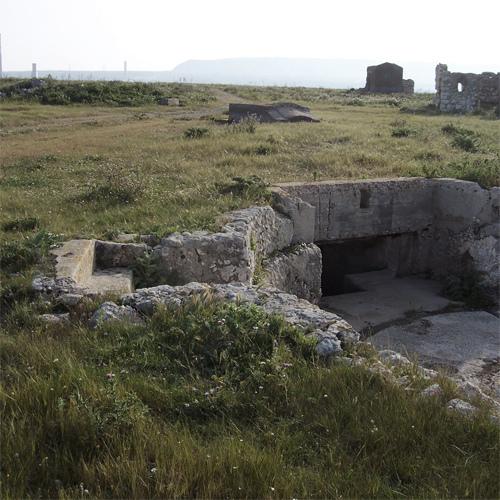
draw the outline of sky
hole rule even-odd
[[[476,65],[483,64],[485,70],[500,71],[498,20],[500,16],[500,1],[496,0],[405,0],[168,0],[0,0],[0,27],[4,71],[30,70],[32,62],[36,62],[39,70],[121,70],[126,59],[130,70],[168,70],[188,59],[215,59],[237,57],[296,57],[338,59],[370,59],[399,62],[410,61],[455,63]]]

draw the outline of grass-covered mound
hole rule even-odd
[[[179,98],[182,104],[187,104],[207,102],[215,99],[202,88],[186,84],[164,83],[154,83],[111,81],[64,81],[47,78],[30,80],[6,79],[0,86],[0,92],[4,94],[7,100],[35,102],[50,105],[85,104],[97,105],[140,106],[160,103],[162,98],[174,97]]]
[[[123,498],[172,497],[224,498],[385,497],[498,497],[499,430],[482,414],[472,421],[447,413],[441,401],[424,400],[359,367],[325,366],[316,359],[311,345],[293,328],[255,308],[219,303],[204,299],[175,310],[159,310],[144,327],[108,323],[93,332],[78,321],[87,314],[80,310],[69,325],[44,325],[34,320],[37,306],[17,303],[4,319],[0,343],[2,370],[1,413],[2,498],[50,497],[73,498],[82,496]]]

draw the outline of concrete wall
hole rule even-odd
[[[432,225],[433,221],[432,201],[433,197],[433,186],[427,179],[393,179],[391,180],[342,181],[328,181],[302,184],[298,183],[287,183],[278,185],[283,190],[315,207],[314,238],[315,242],[378,236],[420,231]]]
[[[345,240],[394,235],[386,249],[390,265],[399,275],[430,271],[439,277],[471,270],[483,273],[483,283],[496,295],[500,284],[499,260],[500,250],[500,188],[483,189],[477,183],[448,179],[423,179],[414,178],[365,181],[332,181],[308,183],[286,183],[278,186],[282,193],[287,193],[294,199],[301,199],[316,210],[308,215],[310,224],[314,224],[314,240],[319,243],[336,242]],[[290,209],[288,213],[293,220],[295,213]],[[287,205],[281,200],[281,206]]]

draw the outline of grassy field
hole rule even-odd
[[[480,116],[437,116],[401,112],[401,107],[422,110],[432,99],[429,95],[406,98],[358,96],[336,91],[268,89],[202,87],[200,93],[207,92],[206,102],[179,108],[171,108],[157,105],[144,107],[56,106],[10,101],[0,104],[0,184],[3,193],[1,223],[21,217],[37,217],[47,230],[71,236],[100,236],[115,231],[158,232],[209,227],[220,212],[255,202],[247,197],[228,196],[222,187],[234,177],[256,175],[269,183],[296,180],[365,178],[416,175],[445,175],[476,178],[490,184],[499,182],[500,122]],[[228,102],[248,95],[256,102],[287,98],[286,91],[310,107],[321,123],[256,125],[255,129],[225,125],[213,119],[222,119]],[[452,134],[443,132],[442,128],[451,123],[473,134],[473,152],[464,150]],[[105,201],[92,193],[107,188],[129,192],[122,201],[111,196]],[[207,129],[207,135],[197,139],[188,139],[183,135],[189,127]]]
[[[34,273],[49,266],[47,251],[61,239],[79,236],[107,237],[122,231],[166,233],[170,231],[212,227],[220,212],[266,201],[265,184],[279,181],[364,178],[409,175],[445,175],[480,181],[485,186],[499,184],[500,122],[488,116],[443,116],[433,112],[429,94],[410,97],[365,96],[333,90],[156,84],[152,88],[71,84],[65,83],[26,97],[12,92],[0,102],[0,308],[2,315],[0,322],[0,462],[2,498],[335,498],[344,497],[499,498],[499,432],[484,406],[473,421],[445,411],[444,402],[458,395],[453,385],[441,379],[445,393],[435,401],[417,396],[426,383],[414,373],[409,391],[364,368],[320,363],[303,337],[279,318],[269,317],[253,308],[215,303],[208,298],[175,310],[160,310],[142,326],[110,324],[91,331],[85,322],[98,303],[88,302],[71,311],[70,323],[52,326],[38,320],[39,313],[64,311],[35,297],[29,286]],[[310,107],[321,123],[264,125],[251,122],[235,126],[224,123],[228,102],[240,100],[259,102],[292,100]],[[183,105],[175,108],[157,105],[158,98],[176,94]],[[63,103],[75,98],[80,104],[47,105],[47,98]],[[16,82],[10,81],[0,84],[3,93]]]

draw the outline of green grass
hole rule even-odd
[[[136,108],[73,105],[59,106],[7,102],[0,104],[0,132],[3,136],[0,152],[0,186],[4,193],[0,223],[15,219],[39,217],[41,226],[52,232],[66,235],[99,236],[112,232],[166,232],[172,230],[210,228],[219,213],[253,204],[256,200],[220,193],[217,187],[236,177],[258,176],[266,182],[384,177],[411,175],[426,175],[430,171],[456,171],[447,165],[487,161],[492,175],[482,176],[489,186],[497,178],[500,122],[476,116],[435,116],[402,113],[393,101],[416,105],[430,103],[430,96],[398,97],[357,95],[363,106],[349,105],[352,94],[320,89],[303,89],[239,88],[225,87],[244,97],[250,91],[261,100],[283,99],[289,91],[289,101],[297,94],[322,123],[224,125],[210,119],[224,108],[232,98],[223,93],[225,101],[208,101],[207,119],[195,104],[185,111],[156,105]],[[110,175],[136,178],[141,188],[137,196],[112,196],[118,203],[99,203]],[[472,153],[453,146],[451,136],[440,129],[451,122],[457,127],[473,131],[480,140],[480,151]],[[208,135],[187,141],[184,136],[191,130],[208,130]],[[202,86],[196,91],[210,95],[225,91],[215,86]],[[403,123],[404,137],[394,137],[399,131],[397,123]],[[116,166],[116,172],[109,172],[108,164]]]
[[[12,310],[4,325],[0,349],[2,360],[2,498],[52,497],[71,498],[78,496],[128,498],[165,497],[239,498],[368,497],[471,497],[494,498],[498,496],[498,430],[483,413],[473,421],[446,413],[443,401],[422,400],[361,368],[321,365],[314,357],[311,346],[294,329],[252,307],[222,304],[205,299],[174,310],[159,310],[145,326],[107,325],[90,332],[76,318],[68,326],[42,326],[33,321],[33,306]],[[21,317],[28,321],[24,329],[18,326]]]
[[[375,96],[324,89],[163,85],[144,87],[107,85],[99,99],[94,92],[102,83],[89,84],[79,90],[68,84],[61,91],[75,102],[88,91],[89,104],[46,105],[14,95],[0,103],[0,190],[0,256],[1,456],[2,498],[148,497],[259,498],[286,497],[498,497],[498,432],[482,407],[478,418],[470,421],[445,412],[444,402],[458,394],[448,382],[442,399],[425,402],[416,396],[423,383],[417,380],[414,391],[405,391],[362,368],[320,364],[300,334],[277,318],[270,318],[253,308],[217,304],[208,299],[177,310],[161,310],[144,326],[108,325],[92,332],[84,322],[97,303],[89,303],[72,310],[69,325],[42,325],[37,314],[65,309],[39,301],[29,286],[34,273],[50,268],[48,250],[62,238],[107,236],[121,231],[163,234],[173,231],[216,227],[216,217],[227,210],[269,202],[268,184],[283,181],[368,178],[408,175],[450,176],[479,182],[483,186],[499,185],[499,122],[478,116],[441,116],[431,109],[430,96]],[[312,124],[259,124],[252,120],[237,125],[224,125],[226,103],[239,97],[259,102],[294,100],[309,106],[321,122]],[[139,284],[155,284],[157,268],[153,259],[147,257],[135,269]],[[185,98],[183,110],[155,105],[155,90]],[[452,143],[456,136],[478,139],[477,152],[465,151]]]

